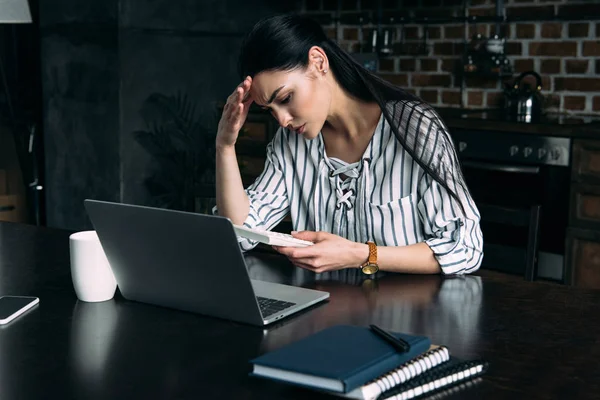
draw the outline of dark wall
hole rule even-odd
[[[76,0],[41,0],[40,5],[41,49],[45,161],[46,221],[49,226],[74,229],[82,229],[90,226],[83,208],[83,199],[90,198],[115,201],[120,199],[120,146],[119,113],[118,0],[83,2]]]
[[[142,107],[152,94],[186,97],[196,110],[195,117],[207,130],[215,130],[218,122],[215,103],[225,100],[238,83],[237,54],[244,33],[260,18],[267,15],[300,9],[298,2],[288,2],[284,5],[272,0],[178,0],[98,0],[84,3],[77,0],[41,0],[42,64],[44,92],[44,107],[47,225],[55,227],[86,229],[91,227],[83,207],[83,199],[90,198],[146,205],[155,204],[144,182],[156,168],[156,162],[134,138],[134,132],[149,128]]]

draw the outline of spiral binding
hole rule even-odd
[[[461,382],[456,384],[456,385],[444,388],[440,388],[438,391],[427,393],[428,395],[427,400],[441,400],[453,395],[458,394],[462,394],[462,392],[469,390],[473,387],[481,383],[483,379],[480,377],[475,377],[473,379]]]
[[[399,385],[401,385],[419,375],[449,360],[450,358],[449,351],[444,345],[428,351],[388,373],[365,385],[362,391],[365,399],[375,399],[381,394]]]
[[[442,366],[427,373],[427,375],[413,379],[404,384],[397,386],[390,390],[381,394],[378,398],[383,399],[409,400],[425,394],[429,394],[437,392],[447,387],[481,375],[486,372],[488,366],[487,362],[479,360],[462,361],[446,366]]]

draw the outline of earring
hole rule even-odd
[[[328,71],[327,69],[324,69],[323,72],[324,73],[326,74]]]

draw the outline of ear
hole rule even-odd
[[[329,62],[327,56],[325,52],[321,47],[317,46],[313,46],[309,51],[308,56],[308,70],[312,72],[318,76],[325,76],[329,71]]]

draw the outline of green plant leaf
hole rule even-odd
[[[216,130],[208,130],[197,120],[195,104],[186,93],[178,92],[174,95],[166,95],[159,93],[152,93],[141,106],[140,113],[146,125],[146,130],[138,130],[133,133],[135,140],[156,160],[156,166],[151,177],[147,179],[145,183],[149,194],[159,202],[171,208],[188,209],[193,206],[194,192],[198,186],[204,182],[214,182]]]

